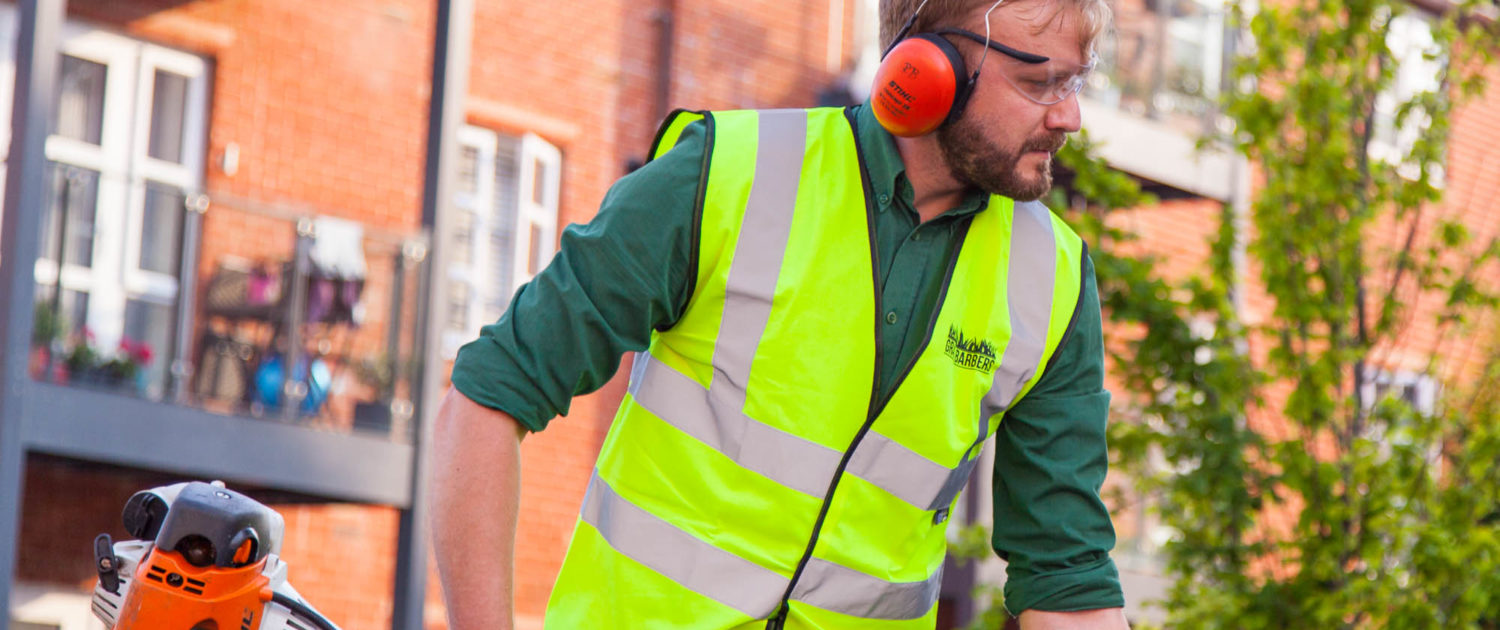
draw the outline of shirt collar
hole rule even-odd
[[[900,200],[904,208],[915,212],[914,193],[905,172],[905,167],[893,136],[878,123],[868,100],[862,104],[855,106],[856,132],[864,163],[867,169],[872,189],[881,210],[891,205],[880,200]],[[946,211],[942,216],[962,216],[976,213],[987,207],[988,195],[979,190],[973,190],[966,194],[957,206]]]

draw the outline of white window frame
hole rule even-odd
[[[48,160],[98,172],[93,249],[89,267],[37,259],[33,278],[40,285],[87,293],[89,301],[85,323],[101,351],[112,352],[124,335],[126,304],[132,299],[164,306],[172,304],[179,292],[177,275],[146,270],[138,267],[148,180],[189,191],[202,189],[207,128],[208,64],[200,57],[73,22],[64,25],[61,53],[106,66],[106,77],[100,145],[96,145],[56,135],[48,136],[44,149]],[[154,77],[158,69],[188,78],[187,107],[184,113],[183,164],[173,164],[148,157]],[[7,8],[7,18],[13,23],[13,8]],[[14,59],[5,64],[13,74]]]
[[[1361,388],[1361,399],[1365,411],[1371,410],[1387,395],[1393,395],[1411,405],[1413,410],[1424,415],[1432,415],[1436,413],[1440,386],[1432,376],[1418,372],[1402,370],[1387,370],[1367,368],[1365,372],[1366,376]],[[1414,399],[1410,399],[1401,393],[1408,387],[1412,388]]]
[[[495,227],[493,223],[497,201],[495,194],[495,172],[498,147],[498,135],[492,130],[467,125],[458,130],[459,147],[476,150],[477,158],[473,173],[472,193],[459,191],[455,185],[452,211],[472,214],[469,236],[469,248],[471,259],[467,264],[450,261],[446,276],[450,283],[467,285],[469,297],[464,318],[465,325],[463,331],[450,327],[445,330],[441,342],[443,357],[455,358],[458,347],[473,337],[477,333],[483,313],[483,288],[492,287],[495,280],[490,272],[488,236]],[[453,307],[450,299],[447,308]]]
[[[481,327],[497,320],[517,288],[531,280],[540,269],[556,252],[561,188],[562,154],[558,148],[536,134],[525,133],[515,143],[517,168],[515,185],[511,189],[516,210],[511,225],[503,225],[499,212],[501,192],[496,185],[501,143],[498,132],[467,124],[459,130],[458,139],[461,147],[476,150],[478,154],[471,193],[455,193],[451,212],[473,212],[469,237],[471,259],[467,265],[449,262],[446,276],[449,282],[467,286],[469,299],[464,306],[463,329],[447,326],[440,340],[441,355],[448,360],[454,358],[460,346],[477,335]],[[508,230],[511,236],[510,251],[495,251],[492,236]],[[499,278],[495,271],[502,256],[510,256],[511,278]],[[534,227],[538,232],[537,251],[532,251],[531,234]],[[542,168],[541,191],[537,190],[537,168]],[[453,308],[451,299],[445,308]]]
[[[514,276],[511,286],[518,287],[529,281],[540,271],[556,252],[558,211],[560,198],[561,151],[537,135],[528,133],[523,136],[520,147],[519,200],[517,218]],[[536,169],[540,166],[544,168],[543,191],[536,191]],[[540,238],[536,240],[541,250],[531,252],[533,226],[540,232]]]
[[[1227,9],[1223,3],[1212,0],[1194,0],[1207,17],[1201,29],[1188,19],[1164,15],[1160,18],[1167,20],[1168,37],[1197,46],[1203,55],[1203,63],[1199,77],[1202,84],[1203,98],[1211,100],[1218,97],[1223,77],[1223,50],[1226,36],[1225,21],[1225,13]],[[1172,65],[1176,60],[1168,59],[1167,64]]]
[[[1422,93],[1441,89],[1436,80],[1447,61],[1447,51],[1438,49],[1432,35],[1433,17],[1417,8],[1392,16],[1387,43],[1391,50],[1394,78],[1387,91],[1377,95],[1375,102],[1375,117],[1368,152],[1370,157],[1395,167],[1397,174],[1412,181],[1420,175],[1417,165],[1405,159],[1423,130],[1431,123],[1424,112],[1412,112],[1400,127],[1394,123],[1399,105]],[[1445,187],[1445,165],[1440,163],[1433,166],[1428,179],[1435,187]],[[1425,58],[1424,53],[1435,55],[1432,59]]]

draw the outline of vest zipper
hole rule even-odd
[[[874,293],[875,343],[874,379],[866,419],[845,451],[831,479],[808,543],[783,595],[778,612],[767,621],[766,630],[783,630],[789,613],[790,596],[812,556],[838,484],[853,454],[889,400],[880,400],[880,376],[883,351],[880,322],[883,310],[881,286],[879,275],[878,245],[875,235],[875,210],[871,203],[874,198],[869,176],[859,147],[858,130],[851,108],[845,108],[845,115],[850,125],[858,155],[866,205],[868,238],[872,269],[872,289]],[[917,358],[930,340],[936,324],[970,221],[964,221],[964,231],[950,256],[937,306],[930,316],[926,339],[917,353]],[[897,378],[896,383],[903,381],[917,363],[915,356]]]

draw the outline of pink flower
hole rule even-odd
[[[122,337],[118,348],[127,355],[133,363],[144,366],[149,364],[153,357],[153,352],[149,343],[143,341],[137,342],[127,337]]]

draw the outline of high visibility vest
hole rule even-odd
[[[877,397],[880,355],[899,351],[879,344],[887,318],[880,302],[872,250],[874,210],[848,110],[815,109],[674,114],[663,127],[654,155],[671,147],[688,122],[707,120],[710,158],[702,202],[695,283],[686,312],[673,328],[655,333],[647,351],[635,357],[628,391],[602,448],[545,620],[547,629],[644,628],[933,629],[946,544],[947,515],[1004,412],[1034,385],[1068,331],[1079,301],[1084,243],[1042,205],[997,197],[965,224],[961,245],[948,262],[940,307],[928,325],[926,343],[883,405]]]

